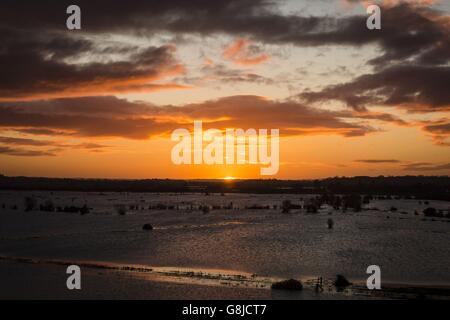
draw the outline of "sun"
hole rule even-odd
[[[222,179],[228,181],[236,180],[238,178],[231,176],[227,176]]]

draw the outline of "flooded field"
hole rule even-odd
[[[316,199],[315,195],[194,194],[43,192],[21,192],[5,191],[0,193],[0,256],[3,263],[28,265],[29,272],[38,265],[58,266],[74,263],[86,268],[131,274],[134,281],[143,281],[214,287],[250,288],[264,292],[270,292],[270,285],[275,281],[292,278],[301,280],[312,291],[316,277],[323,277],[325,288],[323,295],[336,297],[331,280],[338,274],[342,274],[355,285],[340,297],[357,297],[359,292],[365,295],[363,288],[367,277],[366,268],[370,265],[381,266],[383,288],[447,288],[450,284],[450,221],[447,217],[450,202],[375,197],[365,202],[360,210],[336,208],[325,204],[311,210],[307,204]],[[431,207],[444,216],[425,216],[423,211]],[[274,296],[263,293],[266,298],[286,298],[283,294]],[[300,298],[321,298],[304,292]],[[245,294],[241,297],[253,297],[253,293]],[[448,298],[447,292],[440,297]],[[151,226],[146,231],[144,225]]]

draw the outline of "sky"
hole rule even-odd
[[[314,1],[286,0],[183,0],[114,2],[98,0],[64,1],[20,1],[2,0],[0,9],[0,174],[12,176],[78,177],[89,178],[255,178],[308,179],[334,176],[387,175],[450,175],[450,0],[395,1],[322,0]],[[192,129],[194,121],[203,121],[205,128],[280,129],[280,167],[275,176],[260,176],[261,164],[229,165],[175,165],[171,160],[171,151],[175,144],[170,138],[174,129],[182,128]],[[381,7],[381,30],[368,30],[366,7],[373,2]],[[81,9],[81,30],[68,30],[66,7],[76,3]]]

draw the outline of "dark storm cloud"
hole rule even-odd
[[[315,92],[306,92],[300,95],[304,99],[310,102],[314,102],[330,100],[339,100],[345,102],[348,106],[358,110],[364,110],[366,106],[376,104],[387,106],[398,106],[406,108],[411,111],[422,112],[448,110],[450,107],[450,90],[447,89],[450,82],[450,67],[423,66],[413,65],[397,65],[379,71],[375,73],[361,76],[349,82],[328,87],[321,91]]]

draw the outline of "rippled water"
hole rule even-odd
[[[373,264],[381,266],[383,281],[403,283],[432,284],[450,284],[450,220],[440,218],[423,220],[422,210],[428,206],[448,210],[450,202],[432,201],[427,205],[415,200],[373,200],[368,207],[379,210],[364,210],[360,213],[333,211],[330,216],[326,209],[314,215],[293,210],[290,214],[282,214],[280,209],[261,210],[244,208],[253,205],[280,205],[284,198],[298,204],[304,195],[255,195],[239,194],[213,195],[191,194],[186,195],[166,194],[154,194],[39,192],[0,192],[0,205],[5,204],[0,210],[0,255],[6,256],[98,261],[166,267],[235,270],[268,277],[297,278],[315,276],[331,277],[337,274],[343,274],[353,280],[366,279],[366,267]],[[23,212],[23,197],[32,194],[41,200],[52,199],[56,206],[75,205],[80,206],[86,204],[94,210],[86,216],[68,213]],[[199,210],[189,210],[191,204],[226,205],[233,201],[233,210],[212,210],[205,215]],[[118,204],[139,205],[139,210],[129,210],[125,216],[118,215],[113,207]],[[149,206],[160,203],[175,205],[180,210],[148,210]],[[150,222],[155,228],[151,231],[142,231],[142,225]],[[326,223],[329,218],[334,219],[334,228],[329,230]],[[387,211],[393,206],[398,207],[397,213]],[[18,210],[11,210],[11,205],[18,205]],[[416,209],[421,215],[414,215]]]

